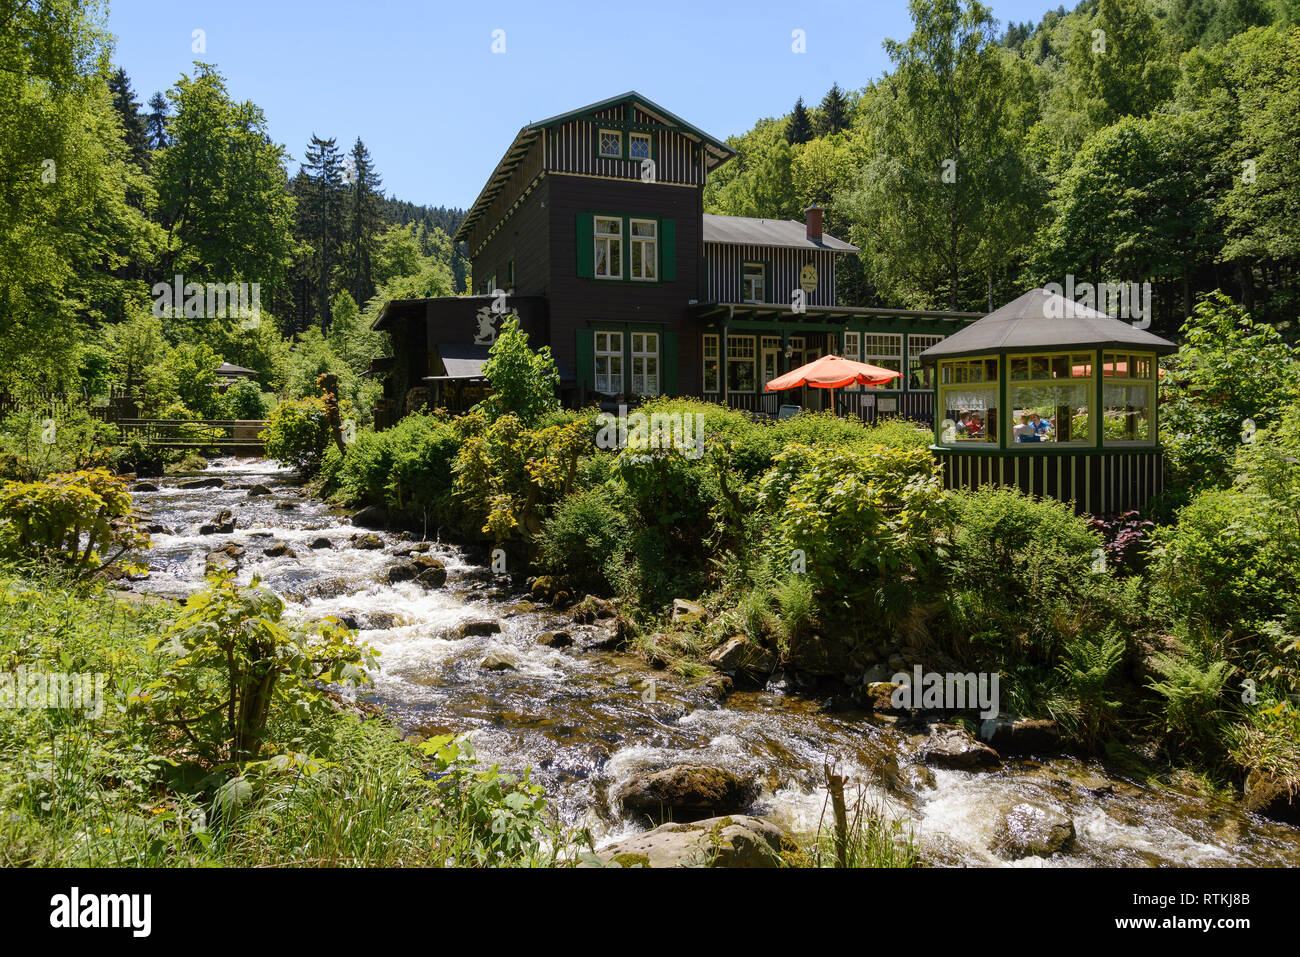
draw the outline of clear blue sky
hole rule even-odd
[[[265,111],[272,137],[286,146],[296,165],[311,134],[335,138],[347,149],[360,134],[374,157],[388,194],[416,203],[468,207],[520,126],[633,89],[720,139],[748,130],[758,118],[786,113],[799,95],[815,104],[835,80],[845,89],[858,89],[888,68],[881,41],[908,36],[910,21],[905,0],[810,0],[806,2],[756,0],[738,5],[686,0],[443,2],[412,0],[118,0],[110,6],[109,27],[117,38],[115,61],[125,68],[142,103],[201,60],[217,64],[237,99],[251,99]],[[992,0],[992,9],[1001,22],[1037,20],[1052,0]],[[806,35],[806,54],[792,53],[792,33],[798,28]],[[194,30],[205,30],[206,53],[192,51]],[[494,30],[505,32],[505,53],[492,53]]]

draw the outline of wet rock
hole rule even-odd
[[[397,622],[397,616],[390,612],[372,612],[364,615],[362,619],[364,628],[378,630],[386,630],[395,626]]]
[[[426,542],[421,542],[400,547],[394,549],[389,553],[400,557],[409,557],[416,554],[429,551],[432,543]]]
[[[146,531],[151,534],[172,534],[172,530],[167,526],[160,523],[152,523],[147,526]]]
[[[1000,760],[998,753],[959,727],[937,724],[932,727],[929,738],[923,745],[919,757],[927,765],[957,770],[982,770],[999,766]]]
[[[373,550],[382,548],[384,543],[382,538],[376,533],[372,532],[368,532],[363,534],[355,534],[349,537],[349,541],[350,545],[355,548],[365,550]]]
[[[715,700],[722,701],[731,695],[734,689],[734,683],[730,676],[724,675],[715,675],[704,682],[704,690],[706,694]]]
[[[1056,723],[1047,719],[1010,719],[998,718],[985,720],[980,727],[980,737],[1000,754],[1022,756],[1054,753],[1060,746],[1060,735]]]
[[[332,549],[333,545],[331,541],[328,537],[321,536],[311,540],[308,545],[309,549],[316,550]]]
[[[561,630],[546,631],[537,635],[535,639],[538,644],[553,648],[561,648],[573,645],[573,638],[569,632]]]
[[[1000,855],[1013,860],[1032,856],[1046,857],[1068,848],[1075,838],[1075,829],[1072,819],[1059,808],[1026,802],[1015,805],[1005,816],[999,826],[993,849]]]
[[[695,602],[678,598],[673,600],[672,619],[674,621],[687,623],[703,619],[706,613],[704,607]]]
[[[184,490],[215,488],[225,487],[225,480],[217,477],[210,477],[188,480],[177,483],[177,488]]]
[[[442,561],[432,556],[421,554],[410,557],[409,565],[418,571],[421,571],[431,568],[443,568],[445,567]]]
[[[284,557],[296,557],[294,550],[286,543],[282,541],[276,541],[269,545],[264,551],[264,555],[271,558]]]
[[[385,510],[376,506],[366,506],[353,514],[351,520],[353,525],[364,528],[379,529],[385,528],[389,519]]]
[[[480,662],[480,668],[487,671],[514,671],[517,667],[515,663],[507,657],[497,654],[493,654],[488,656]]]
[[[513,603],[504,609],[504,614],[508,617],[512,617],[524,614],[532,613],[536,610],[536,606],[530,601],[523,600]]]
[[[902,709],[895,708],[894,701],[894,691],[904,686],[896,683],[882,681],[869,683],[863,690],[862,700],[865,707],[880,713],[899,713]]]
[[[262,483],[258,483],[251,486],[248,491],[248,497],[258,497],[271,495],[272,491],[270,487]]]
[[[410,581],[416,578],[420,571],[418,568],[408,563],[402,563],[389,567],[383,574],[383,579],[389,584],[395,584],[401,582]]]
[[[130,490],[134,493],[142,493],[155,492],[159,491],[159,487],[156,484],[148,482],[138,482]]]
[[[783,671],[777,671],[764,683],[764,690],[770,694],[787,695],[794,694],[797,689],[796,681]]]
[[[710,653],[708,662],[720,671],[731,672],[742,672],[755,677],[764,678],[771,674],[776,665],[776,657],[768,650],[750,641],[744,635],[737,635],[729,639]]]
[[[554,579],[549,576],[539,576],[532,580],[530,587],[530,592],[535,599],[546,601],[553,601],[554,596],[557,592],[558,586]]]
[[[222,509],[210,522],[202,524],[199,529],[199,533],[203,535],[218,534],[230,534],[237,524],[230,509]]]
[[[595,596],[587,595],[573,609],[572,619],[577,623],[589,624],[597,620],[602,620],[615,617],[616,611],[610,602]]]
[[[274,504],[274,509],[285,511],[298,509],[299,503],[291,501],[279,501]]]
[[[913,791],[931,790],[937,787],[937,782],[934,774],[927,766],[915,764],[910,764],[901,769],[900,777],[904,784]]]
[[[630,814],[648,817],[657,822],[668,820],[687,822],[703,819],[717,814],[738,813],[748,807],[758,797],[758,786],[752,778],[743,777],[725,769],[695,764],[683,764],[660,770],[638,772],[618,790],[614,801]]]
[[[415,578],[416,582],[426,589],[439,588],[447,582],[447,573],[440,561],[436,565],[428,565],[419,570]]]
[[[604,866],[664,868],[685,867],[720,867],[739,868],[780,866],[782,851],[794,849],[793,841],[780,827],[769,821],[746,815],[707,818],[693,823],[675,822],[661,825],[650,831],[613,843],[595,853]]]
[[[498,633],[502,630],[498,621],[483,619],[485,620],[474,620],[465,622],[458,626],[457,631],[458,636],[462,638],[477,636],[486,636]]]

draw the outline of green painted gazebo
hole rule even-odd
[[[1028,292],[924,351],[921,362],[936,367],[935,441],[932,449],[941,463],[946,487],[1007,486],[1073,503],[1078,512],[1102,515],[1145,506],[1162,488],[1163,458],[1157,439],[1158,356],[1176,351],[1175,344],[1131,324],[1041,288]]]

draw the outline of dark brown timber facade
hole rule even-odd
[[[375,325],[393,336],[394,357],[386,371],[384,419],[425,403],[461,406],[481,393],[481,364],[505,314],[516,313],[535,348],[549,345],[560,369],[565,403],[628,401],[659,394],[696,396],[755,411],[776,412],[779,403],[822,409],[829,400],[824,389],[765,395],[765,382],[820,355],[833,352],[895,369],[903,375],[894,388],[842,392],[841,408],[869,419],[894,413],[930,422],[934,412],[934,383],[919,354],[975,319],[979,314],[843,307],[835,299],[836,259],[858,250],[821,229],[821,209],[809,208],[804,222],[705,215],[702,192],[709,173],[735,156],[729,147],[636,93],[629,93],[521,128],[457,232],[470,253],[475,296],[389,302]]]

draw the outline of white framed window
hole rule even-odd
[[[727,343],[727,387],[729,392],[742,393],[752,393],[756,391],[756,365],[755,336],[729,336]]]
[[[763,262],[744,262],[742,269],[742,301],[758,303],[765,301],[766,277],[766,268]]]
[[[623,346],[622,333],[597,331],[594,335],[594,387],[597,392],[609,394],[617,394],[623,392]]]
[[[914,391],[926,391],[934,389],[933,366],[927,367],[923,366],[920,360],[921,353],[942,341],[945,337],[941,335],[925,334],[927,335],[909,335],[907,344],[909,361],[908,368],[908,389]]]
[[[599,134],[598,150],[601,157],[610,158],[622,158],[622,134],[616,130],[600,129]]]
[[[862,362],[902,373],[903,338],[901,334],[863,333],[862,338]],[[863,388],[893,390],[900,388],[900,380],[894,379],[888,383],[878,386],[866,386]]]
[[[703,334],[702,339],[702,370],[703,392],[708,393],[717,393],[719,389],[719,336],[715,334]]]
[[[651,136],[647,133],[629,133],[629,158],[638,160],[651,158]]]
[[[596,278],[607,279],[622,279],[622,222],[621,218],[596,216],[594,220],[594,274]]]
[[[654,396],[659,394],[659,333],[631,333],[632,393],[641,396]]]
[[[844,357],[856,361],[861,360],[861,332],[846,331],[844,334]]]
[[[629,223],[630,239],[630,279],[640,281],[654,281],[658,279],[657,266],[657,253],[658,223],[654,220],[631,219]]]

